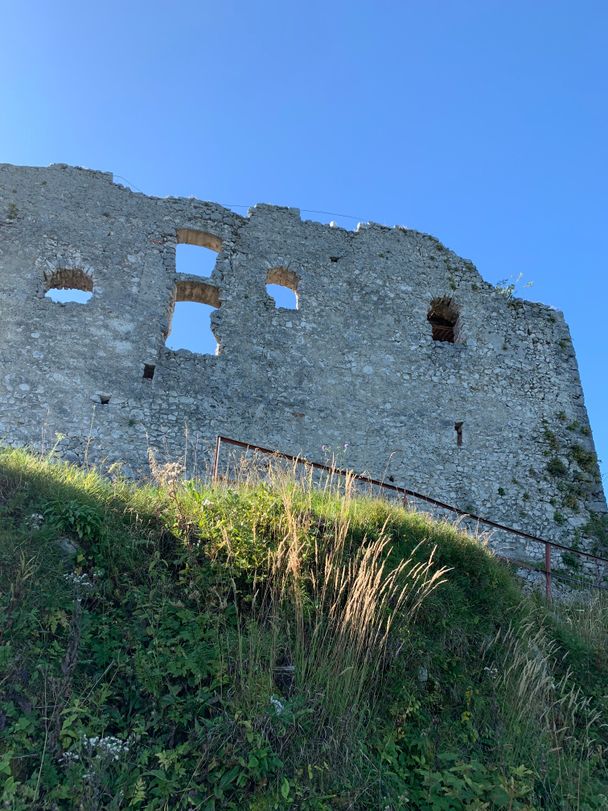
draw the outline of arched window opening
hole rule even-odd
[[[218,252],[223,248],[220,238],[207,232],[190,229],[177,229],[176,259],[176,272],[204,277],[210,277],[214,270]]]
[[[57,303],[66,303],[70,302],[85,303],[93,296],[93,280],[82,268],[62,268],[55,271],[45,279],[45,297]]]
[[[169,333],[166,340],[166,346],[172,350],[184,349],[200,354],[219,354],[220,347],[212,328],[212,315],[220,305],[219,290],[214,285],[202,282],[198,283],[189,280],[178,282],[176,286],[174,305],[170,320]]]
[[[432,300],[427,316],[432,328],[432,337],[434,341],[448,342],[454,343],[457,339],[458,312],[451,298],[447,297],[440,297]]]
[[[282,267],[278,267],[268,271],[266,281],[266,292],[274,301],[276,309],[288,309],[295,310],[299,309],[298,283],[299,281],[298,277],[294,272]]]

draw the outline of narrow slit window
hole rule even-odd
[[[177,229],[176,259],[176,272],[207,278],[211,276],[215,267],[217,256],[222,247],[221,239],[207,232],[190,229]]]
[[[88,302],[93,294],[93,280],[82,268],[63,268],[55,271],[45,279],[45,297],[56,303],[64,303],[73,302],[83,304]]]
[[[176,286],[174,305],[170,321],[170,327],[166,342],[167,347],[174,350],[185,349],[198,354],[220,354],[220,346],[213,332],[212,315],[220,305],[219,290],[210,283],[186,281],[180,282]]]
[[[155,365],[151,364],[144,364],[143,379],[152,380],[154,376],[155,370]]]
[[[433,299],[427,314],[427,319],[431,325],[432,331],[432,337],[434,341],[455,343],[457,339],[458,311],[451,298],[447,297]]]
[[[462,447],[463,443],[463,421],[455,422],[454,428],[456,433],[456,441],[457,447]]]
[[[282,267],[272,269],[267,273],[266,284],[266,292],[272,298],[277,309],[286,309],[295,310],[299,309],[298,285],[299,281],[298,277],[294,272]]]

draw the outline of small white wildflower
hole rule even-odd
[[[94,588],[94,583],[88,576],[86,573],[80,574],[72,572],[64,575],[65,579],[78,589],[84,590],[86,591]]]
[[[285,708],[283,704],[279,699],[274,696],[270,696],[270,702],[275,710],[276,714],[278,715],[282,714]]]
[[[104,736],[106,737],[95,736],[85,739],[84,744],[88,750],[98,756],[106,756],[113,760],[118,760],[121,754],[129,750],[129,743],[113,736]]]

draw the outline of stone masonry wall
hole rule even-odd
[[[149,447],[161,462],[185,458],[190,473],[205,471],[218,433],[323,461],[328,452],[337,452],[340,464],[383,477],[474,512],[565,543],[597,548],[605,503],[570,334],[560,311],[509,297],[484,281],[473,265],[452,253],[433,237],[408,229],[361,223],[355,232],[300,219],[299,210],[258,204],[244,218],[216,204],[190,199],[146,197],[114,183],[110,174],[57,165],[42,169],[0,165],[0,440],[13,444],[56,449],[68,460],[108,465],[119,462],[128,476],[147,475]],[[213,357],[165,347],[175,298],[214,304],[212,326],[221,350]],[[194,242],[219,251],[211,279],[175,274],[176,242]],[[53,302],[44,295],[59,271],[87,280],[94,294],[87,304]],[[455,343],[434,340],[427,316],[433,299],[450,299],[458,315]],[[299,310],[278,310],[264,288],[269,277],[297,286]],[[155,367],[153,379],[144,379],[144,364]],[[457,422],[462,423],[462,445],[457,444]]]

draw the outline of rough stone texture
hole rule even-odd
[[[67,460],[109,465],[118,461],[129,476],[148,473],[147,450],[152,448],[160,462],[184,458],[190,474],[206,470],[217,433],[320,460],[335,452],[340,464],[383,477],[488,517],[569,544],[593,545],[588,519],[606,510],[573,347],[562,313],[544,305],[513,299],[483,281],[473,265],[455,255],[433,237],[408,229],[361,223],[354,232],[300,219],[299,210],[258,204],[244,218],[216,204],[191,199],[151,198],[113,183],[112,175],[57,164],[44,169],[0,165],[0,296],[2,341],[0,345],[0,436],[10,443],[57,449]],[[216,305],[211,324],[221,349],[215,357],[165,348],[175,298]],[[175,274],[175,246],[179,240],[220,250],[211,279]],[[448,296],[458,312],[455,343],[434,341],[427,316],[432,299]],[[56,279],[79,279],[94,292],[88,304],[57,304],[43,295]],[[264,288],[268,280],[297,286],[299,310],[278,310]],[[500,548],[521,557],[522,543],[512,538]],[[153,379],[143,379],[144,364],[155,366]],[[462,422],[462,446],[457,445],[456,422]]]

